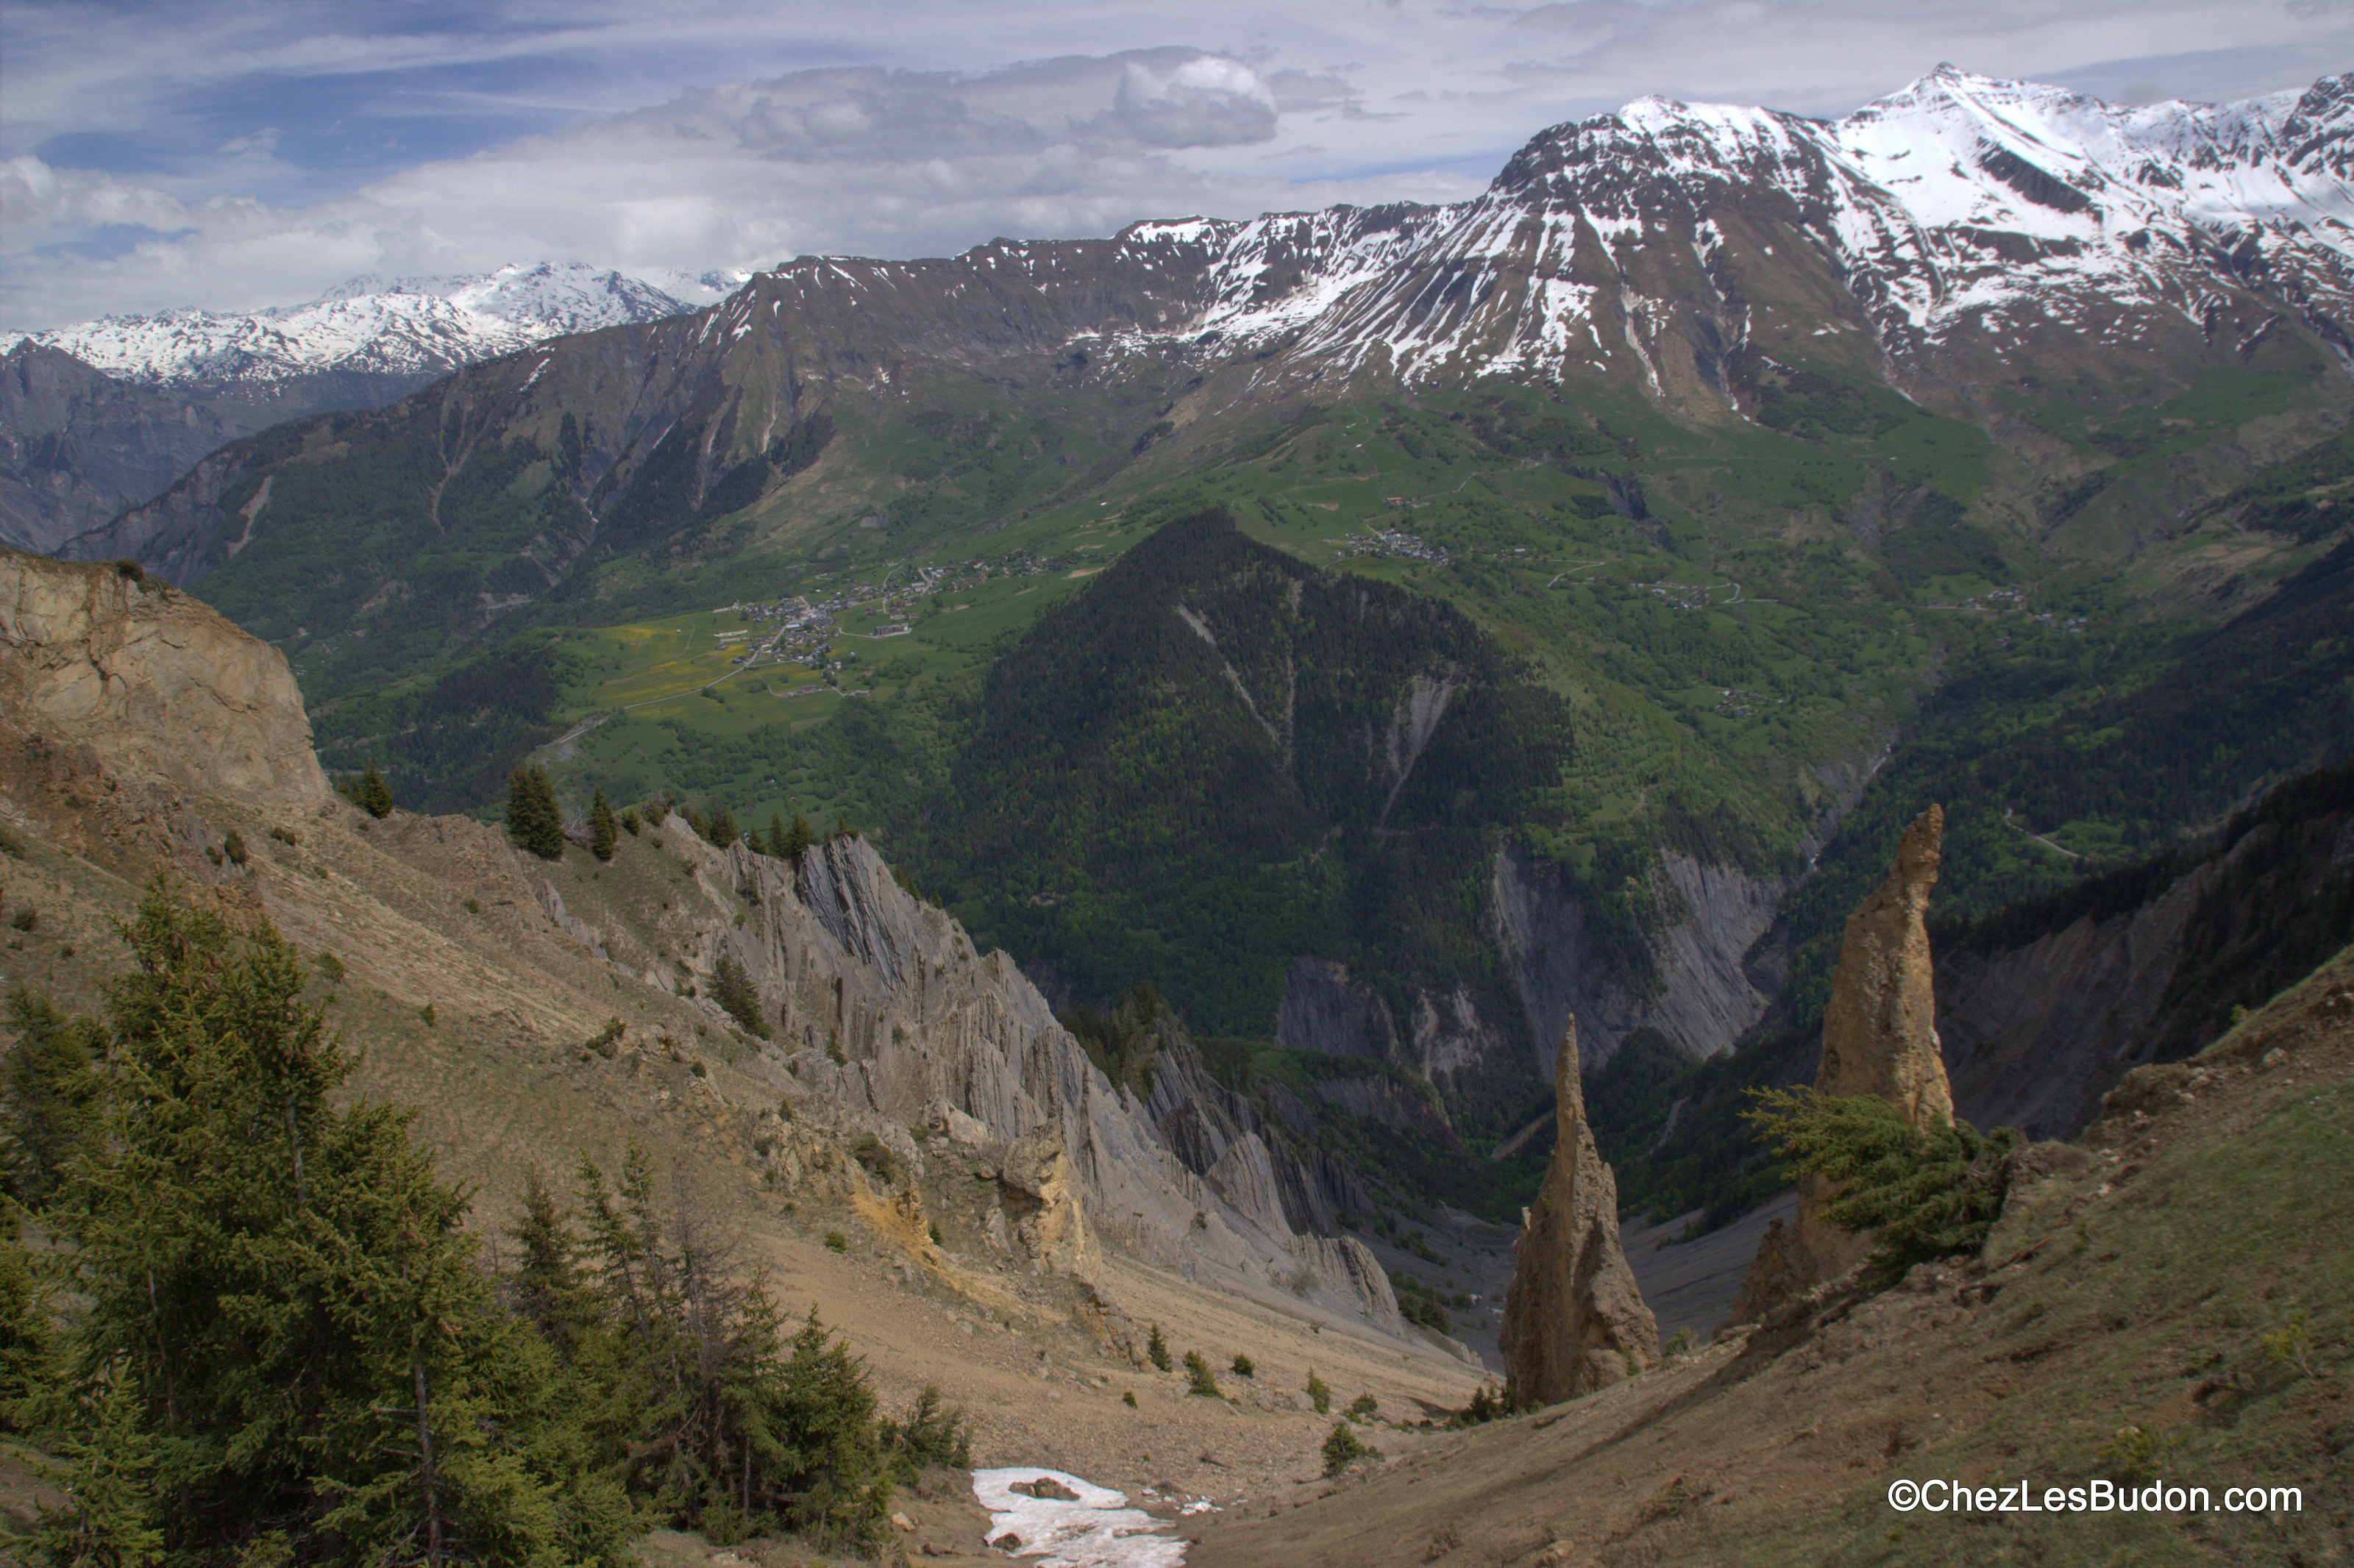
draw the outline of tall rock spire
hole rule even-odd
[[[1925,921],[1930,890],[1937,879],[1942,846],[1942,807],[1933,804],[1910,824],[1900,842],[1891,874],[1849,918],[1823,1022],[1823,1044],[1816,1088],[1830,1097],[1870,1094],[1890,1101],[1916,1129],[1929,1120],[1950,1120],[1954,1106],[1935,1027],[1933,967]]]
[[[1505,1300],[1499,1341],[1507,1373],[1506,1397],[1518,1406],[1556,1403],[1607,1385],[1659,1360],[1658,1328],[1620,1248],[1615,1177],[1598,1154],[1584,1109],[1575,1016],[1565,1025],[1555,1063],[1557,1141],[1545,1177],[1515,1246],[1516,1266]]]
[[[1821,1059],[1814,1086],[1824,1097],[1875,1096],[1887,1101],[1915,1128],[1952,1119],[1953,1101],[1935,1025],[1934,972],[1925,920],[1930,889],[1936,881],[1942,849],[1943,808],[1933,803],[1905,829],[1888,878],[1849,916],[1824,1017]],[[1784,1299],[1844,1274],[1866,1257],[1875,1244],[1872,1233],[1850,1233],[1828,1221],[1823,1212],[1839,1197],[1840,1185],[1808,1174],[1800,1178],[1798,1211],[1794,1224],[1774,1224],[1764,1236],[1728,1321],[1752,1322]]]

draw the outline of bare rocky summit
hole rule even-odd
[[[1848,921],[1824,1018],[1822,1053],[1814,1087],[1826,1097],[1875,1096],[1890,1102],[1914,1128],[1953,1118],[1953,1100],[1935,1027],[1934,969],[1925,922],[1929,893],[1936,880],[1942,849],[1943,809],[1934,803],[1910,824],[1901,839],[1889,876],[1858,907]],[[1798,1211],[1793,1224],[1776,1224],[1765,1235],[1731,1315],[1734,1322],[1754,1321],[1784,1300],[1850,1271],[1872,1251],[1872,1235],[1848,1232],[1826,1219],[1824,1212],[1838,1196],[1838,1186],[1810,1174],[1800,1179]]]
[[[1615,1177],[1600,1158],[1585,1114],[1575,1018],[1567,1023],[1554,1056],[1557,1140],[1546,1175],[1516,1245],[1516,1266],[1505,1300],[1500,1337],[1510,1403],[1520,1405],[1557,1403],[1606,1387],[1659,1361],[1659,1330],[1620,1247]]]

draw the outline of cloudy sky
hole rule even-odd
[[[763,267],[799,253],[948,254],[990,237],[1102,235],[1138,217],[1253,213],[1347,200],[1452,199],[1474,193],[1533,132],[1651,93],[1839,116],[1948,60],[1974,71],[2055,82],[2113,101],[2234,100],[2296,86],[2354,64],[2354,5],[2346,0],[1582,0],[1539,5],[1433,0],[781,0],[763,6],[701,0],[9,0],[0,11],[0,326],[29,331],[102,314],[190,306],[228,311],[301,301],[357,273],[453,273],[549,259],[631,269]]]

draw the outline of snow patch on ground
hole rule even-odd
[[[1064,1472],[1034,1466],[973,1470],[974,1496],[992,1514],[988,1538],[993,1543],[1009,1532],[1020,1538],[1020,1545],[1007,1549],[1016,1557],[1039,1557],[1042,1568],[1182,1568],[1185,1542],[1161,1532],[1164,1522],[1128,1505],[1127,1495]],[[1014,1483],[1030,1483],[1048,1478],[1076,1495],[1077,1501],[1034,1498],[1013,1490]]]

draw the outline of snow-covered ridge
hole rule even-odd
[[[545,338],[676,315],[716,302],[744,282],[744,274],[675,270],[631,275],[582,264],[538,264],[466,277],[355,278],[306,303],[239,314],[190,310],[108,319],[0,340],[0,353],[25,340],[61,349],[117,377],[149,385],[252,388],[314,373],[435,374],[527,346]]]
[[[1238,346],[1275,342],[1351,364],[1384,357],[1404,377],[1495,370],[1554,375],[1632,349],[1652,382],[1650,334],[1676,302],[1638,292],[1670,249],[1694,259],[1715,291],[1739,297],[1719,216],[1787,224],[1787,238],[1827,258],[1885,349],[1901,356],[1973,326],[2002,340],[2030,317],[2074,329],[2124,332],[2120,316],[2163,312],[2204,324],[2224,288],[2262,286],[2346,352],[2354,310],[2354,76],[2225,106],[2175,102],[2121,109],[2053,87],[1975,76],[1948,66],[1835,123],[1756,108],[1639,100],[1617,112],[1550,129],[1530,141],[1479,198],[1450,206],[1269,215],[1246,224],[1182,226],[1215,246],[1203,309],[1182,331]],[[1733,347],[1746,328],[1739,308],[1720,323]],[[1131,229],[1140,244],[1182,226]]]

